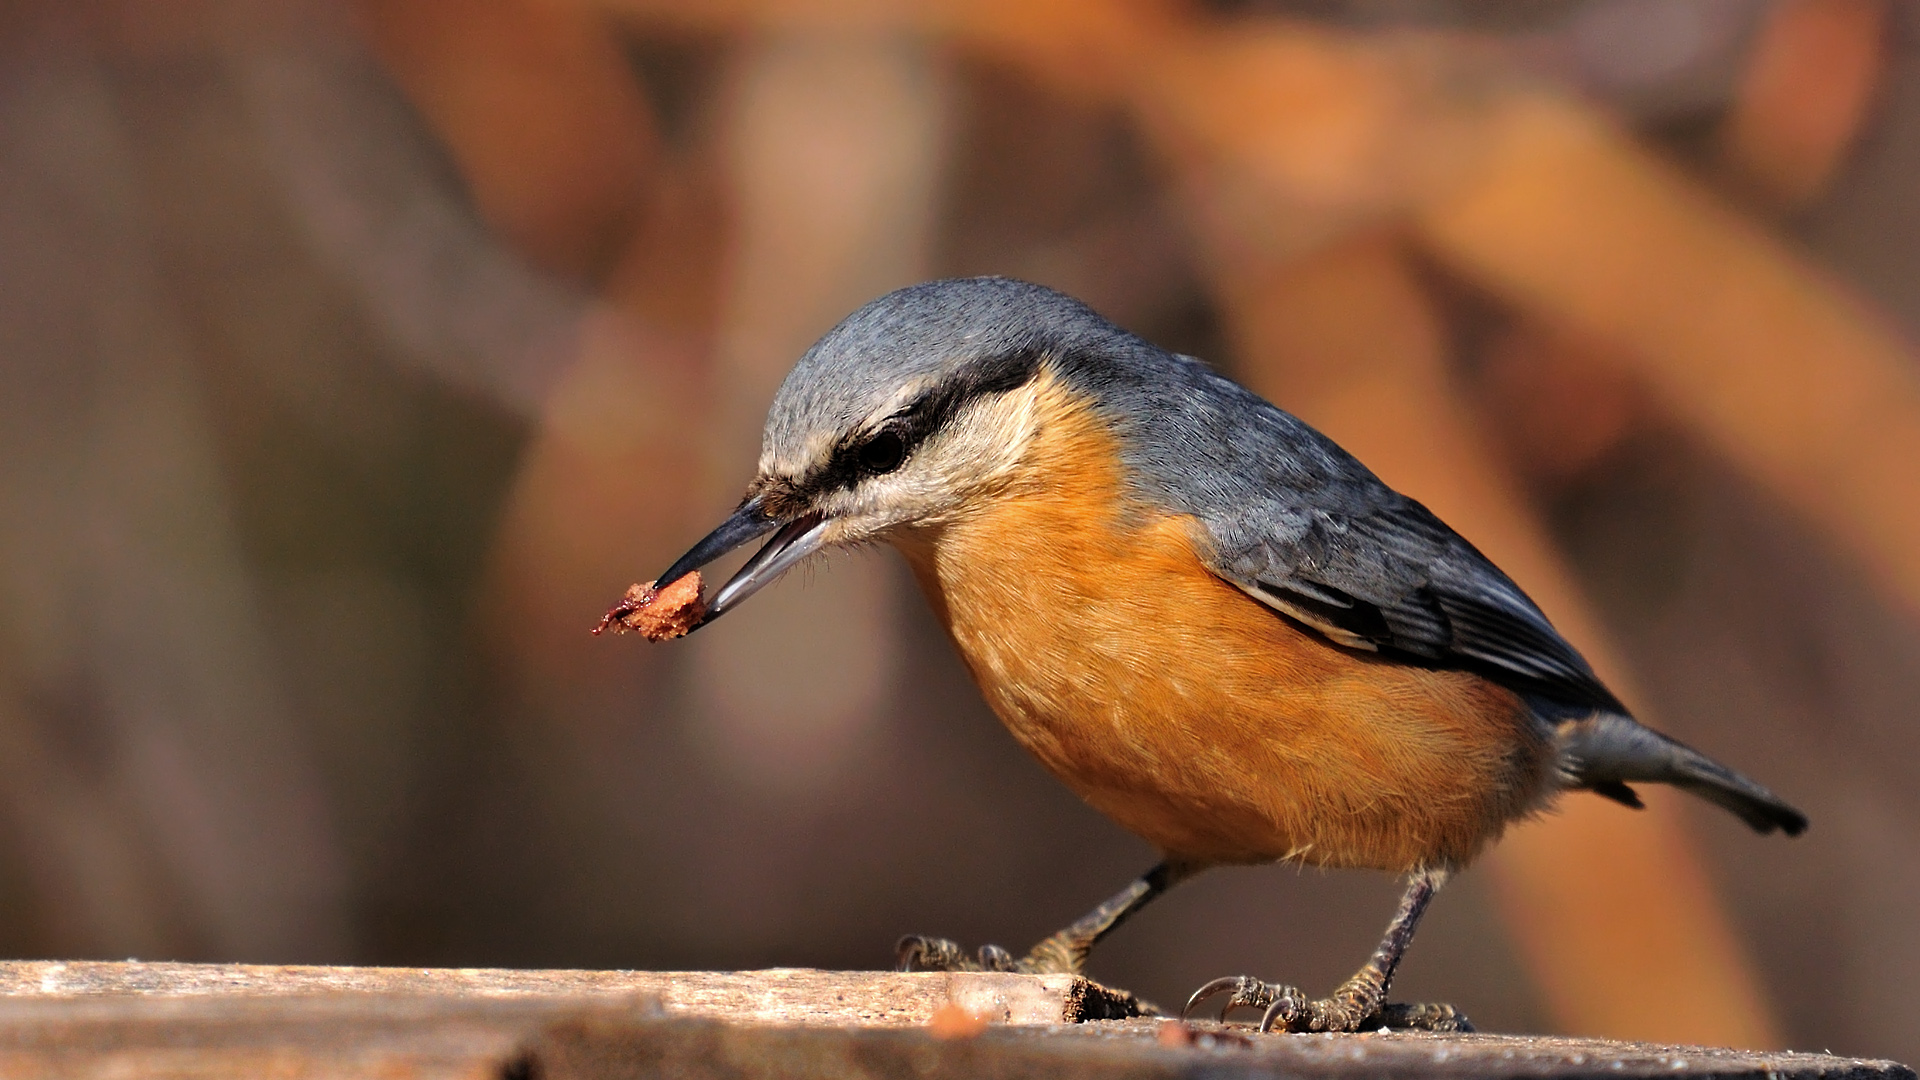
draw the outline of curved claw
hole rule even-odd
[[[902,972],[967,970],[970,964],[959,946],[950,940],[919,935],[905,935],[896,942],[896,970]]]
[[[1222,977],[1211,981],[1199,988],[1192,994],[1181,1012],[1181,1019],[1186,1021],[1202,1002],[1223,992],[1233,991],[1236,998],[1241,983],[1245,977]],[[1227,1011],[1233,1007],[1234,1001],[1231,997],[1220,1015],[1223,1019]]]
[[[983,970],[994,972],[1011,972],[1016,970],[1016,962],[1007,949],[997,945],[987,944],[979,947],[977,951],[978,962]]]
[[[1228,1014],[1237,1006],[1264,1010],[1278,997],[1300,998],[1300,992],[1292,987],[1280,987],[1250,976],[1239,976],[1216,979],[1202,987],[1193,994],[1182,1014],[1183,1021],[1202,1002],[1226,990],[1231,990],[1231,995],[1220,1010],[1218,1019],[1224,1022]]]

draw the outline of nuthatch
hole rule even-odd
[[[1165,859],[1127,889],[1017,960],[989,945],[974,959],[946,940],[910,936],[900,943],[902,967],[1078,972],[1093,944],[1167,888],[1209,866],[1282,861],[1409,873],[1403,904],[1369,963],[1325,1000],[1245,976],[1208,983],[1187,1005],[1230,991],[1228,1006],[1265,1007],[1262,1029],[1347,1030],[1376,1025],[1456,1029],[1466,1022],[1448,1006],[1385,1005],[1391,977],[1433,891],[1515,821],[1540,812],[1565,790],[1585,790],[1637,808],[1630,781],[1671,783],[1726,808],[1759,832],[1801,833],[1807,818],[1763,787],[1637,722],[1516,584],[1419,503],[1395,492],[1324,435],[1191,358],[1170,354],[1122,330],[1071,298],[1021,281],[990,278],[933,282],[897,291],[857,311],[810,348],[781,385],[767,420],[758,471],[737,511],[658,579],[664,585],[771,530],[773,537],[711,600],[709,622],[820,549],[884,540],[902,551],[989,703],[1018,741],[1084,800],[1160,849]]]

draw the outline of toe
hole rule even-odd
[[[1258,1030],[1263,1033],[1279,1030],[1292,1032],[1306,1029],[1312,1016],[1311,1007],[1303,992],[1292,986],[1276,988],[1266,1006]]]
[[[1274,984],[1249,976],[1237,976],[1213,980],[1196,991],[1190,998],[1182,1012],[1182,1019],[1188,1017],[1204,1002],[1223,993],[1229,994],[1217,1017],[1223,1021],[1233,1009],[1243,1007],[1270,1011],[1276,1002],[1285,1001],[1304,1002],[1304,996],[1294,987]]]
[[[948,939],[918,935],[906,935],[896,943],[896,970],[903,972],[926,971],[954,971],[979,970],[980,965],[968,958],[958,944]]]
[[[978,948],[978,964],[984,971],[1011,972],[1017,970],[1016,962],[1007,949],[997,945],[987,944]]]
[[[1471,1033],[1476,1030],[1468,1017],[1451,1005],[1440,1003],[1411,1004],[1407,1003],[1390,1003],[1382,1006],[1377,1015],[1382,1026],[1394,1030]]]

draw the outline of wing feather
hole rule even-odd
[[[1344,647],[1375,650],[1413,663],[1472,670],[1502,684],[1575,709],[1626,711],[1521,589],[1475,548],[1417,502],[1394,491],[1325,435],[1194,360],[1143,346],[1083,363],[1078,373],[1098,390],[1151,505],[1172,507],[1197,519],[1205,533],[1200,540],[1210,569],[1280,614]]]
[[[1541,694],[1564,704],[1626,711],[1584,660],[1515,584],[1474,548],[1416,502],[1380,488],[1385,497],[1356,514],[1317,509],[1302,529],[1243,550],[1218,572],[1273,609],[1341,646],[1375,651],[1432,666],[1468,668],[1520,691]]]

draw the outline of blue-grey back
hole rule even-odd
[[[1121,329],[1074,299],[1042,287],[999,277],[933,282],[898,291],[866,306],[831,331],[801,359],[780,390],[766,433],[769,450],[804,440],[810,432],[842,430],[881,407],[904,386],[935,384],[971,367],[1021,356],[1055,370],[1087,398],[1114,432],[1140,505],[1194,517],[1202,525],[1202,557],[1214,572],[1341,644],[1375,649],[1415,663],[1472,668],[1527,694],[1573,709],[1625,710],[1526,595],[1475,548],[1416,502],[1395,492],[1331,439],[1197,360],[1169,353]]]

